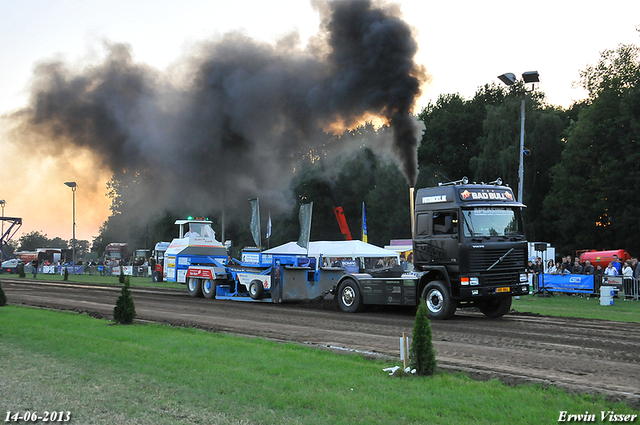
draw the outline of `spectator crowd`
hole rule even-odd
[[[561,261],[548,260],[547,265],[543,265],[541,257],[536,257],[535,262],[530,260],[528,263],[528,272],[533,274],[536,280],[539,274],[562,275],[594,275],[598,282],[602,282],[605,277],[621,276],[625,281],[625,294],[628,282],[636,283],[636,286],[629,286],[630,289],[635,287],[634,292],[637,292],[638,285],[637,284],[640,279],[640,267],[638,264],[638,259],[634,257],[622,262],[618,256],[614,254],[612,260],[603,267],[603,263],[599,263],[595,266],[588,260],[581,262],[579,256],[572,259],[571,255],[563,256]]]

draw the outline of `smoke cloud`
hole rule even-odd
[[[213,41],[204,42],[181,63],[181,76],[175,77],[134,61],[130,47],[124,44],[107,44],[108,53],[101,63],[77,71],[59,60],[40,64],[35,73],[29,106],[12,116],[17,124],[14,140],[28,144],[49,156],[63,155],[78,149],[90,150],[97,159],[96,168],[108,168],[118,178],[128,176],[129,192],[135,194],[130,201],[147,211],[168,209],[173,205],[188,205],[194,208],[220,209],[223,204],[246,206],[247,198],[260,197],[262,204],[274,208],[288,203],[285,193],[299,159],[317,149],[329,139],[331,129],[354,126],[373,116],[379,117],[393,129],[393,139],[389,142],[409,183],[414,184],[417,174],[416,155],[418,130],[411,113],[422,87],[430,79],[424,68],[414,62],[417,46],[410,27],[402,20],[397,8],[364,1],[314,2],[321,19],[320,32],[305,46],[301,46],[296,34],[290,34],[274,44],[254,40],[241,33],[229,33]]]

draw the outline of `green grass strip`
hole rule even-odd
[[[607,320],[614,321],[640,323],[640,302],[636,301],[626,301],[622,298],[614,298],[614,305],[601,306],[598,298],[588,298],[585,296],[581,297],[574,295],[569,296],[564,294],[557,293],[553,296],[544,298],[536,296],[525,296],[513,300],[512,309],[518,312],[522,312],[552,316]]]
[[[123,286],[119,281],[119,276],[106,276],[82,274],[83,275],[68,275],[68,282],[101,285],[112,285]],[[164,281],[162,282],[152,282],[151,277],[134,277],[130,276],[130,285],[138,287],[170,288],[177,289],[182,289],[186,291],[185,284]],[[55,274],[38,274],[35,280],[38,281],[42,281],[63,282],[63,276]],[[11,278],[18,278],[18,275],[3,275],[4,277]],[[34,280],[30,274],[27,274],[26,280]]]
[[[392,378],[381,370],[391,363],[370,361],[356,355],[341,355],[304,346],[160,325],[118,325],[76,314],[12,306],[0,308],[0,415],[10,411],[71,411],[74,424],[183,424],[191,423],[214,424],[406,424],[410,423],[449,424],[535,424],[556,422],[560,411],[581,414],[587,411],[598,414],[602,410],[614,410],[618,413],[635,413],[629,407],[589,396],[570,395],[558,390],[526,385],[511,388],[496,381],[477,382],[458,374],[441,373],[429,378]]]

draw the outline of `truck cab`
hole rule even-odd
[[[193,266],[216,266],[216,271],[225,274],[220,271],[227,262],[227,250],[215,237],[215,233],[211,226],[212,222],[203,218],[189,218],[185,220],[176,220],[175,224],[179,226],[179,237],[174,239],[167,248],[164,255],[164,275],[167,281],[187,284],[190,294],[194,296],[200,292],[200,287],[195,287],[197,279],[191,279],[187,276],[189,269]]]
[[[512,296],[528,294],[529,289],[526,272],[527,244],[524,231],[521,210],[525,206],[516,200],[511,189],[498,180],[489,184],[470,184],[464,179],[459,181],[430,188],[418,189],[415,200],[414,259],[415,270],[420,273],[418,291],[426,301],[431,318],[442,319],[451,317],[457,307],[477,307],[488,317],[499,317],[510,311]]]

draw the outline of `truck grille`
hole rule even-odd
[[[525,261],[526,257],[524,248],[515,248],[500,262],[494,266],[488,272],[487,269],[492,265],[511,248],[498,248],[478,249],[469,251],[469,264],[471,272],[481,272],[494,273],[500,271],[515,270],[520,271],[524,271],[525,267]]]
[[[483,278],[483,286],[507,286],[516,285],[520,283],[519,278],[519,273],[505,273],[507,274],[493,275],[485,275]]]

